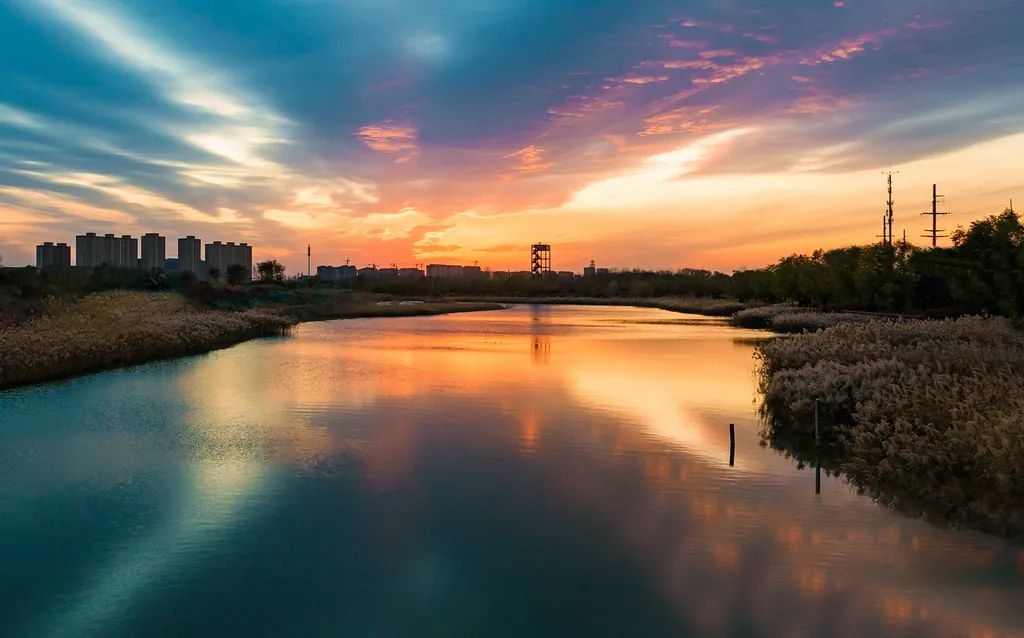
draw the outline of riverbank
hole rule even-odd
[[[663,297],[659,298],[641,297],[576,297],[572,296],[560,297],[505,297],[501,296],[493,297],[466,296],[452,298],[455,300],[469,302],[490,302],[504,304],[578,305],[591,306],[622,306],[652,308],[681,313],[720,317],[729,317],[749,306],[745,303],[733,300],[695,297]]]
[[[824,443],[832,450],[833,466],[861,490],[877,500],[909,514],[960,527],[974,528],[1009,536],[1024,537],[1024,407],[1024,334],[1004,319],[971,317],[952,320],[879,320],[846,324],[762,343],[758,346],[766,437],[774,443],[814,438],[814,402],[818,400]]]
[[[0,327],[0,388],[44,382],[162,359],[200,354],[255,338],[285,334],[296,322],[366,317],[422,316],[503,308],[501,304],[427,303],[380,300],[371,295],[332,297],[331,303],[297,303],[295,297],[282,302],[264,301],[261,305],[236,309],[223,309],[176,293],[164,292],[110,291],[89,295],[71,302],[49,301],[42,316],[15,324]]]

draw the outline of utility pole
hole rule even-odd
[[[938,212],[937,207],[938,201],[940,197],[945,197],[937,194],[937,185],[933,184],[932,204],[932,208],[931,212],[922,213],[922,215],[930,215],[932,218],[932,226],[930,231],[926,230],[923,238],[931,237],[933,248],[937,247],[937,239],[946,236],[941,234],[946,231],[937,228],[937,218],[941,215],[948,215],[948,212]]]
[[[311,273],[311,246],[309,243],[307,246],[307,277],[310,277]]]

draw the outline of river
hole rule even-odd
[[[302,324],[288,337],[252,341],[206,355],[139,366],[0,394],[0,632],[5,636],[256,635],[435,636],[875,636],[1024,636],[1024,545],[983,534],[942,529],[878,506],[839,479],[823,475],[816,495],[815,472],[760,444],[755,400],[754,343],[766,333],[732,329],[719,320],[638,308],[525,306],[499,311],[420,318],[350,320]],[[735,459],[730,466],[729,422],[736,425]]]

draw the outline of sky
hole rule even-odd
[[[174,1],[0,0],[0,252],[5,266],[31,263],[39,241],[66,241],[83,232],[167,235],[169,257],[181,235],[254,244],[254,259],[277,258],[294,274],[305,270],[307,243],[315,264],[473,264],[496,269],[527,270],[531,242],[551,243],[553,268],[578,271],[592,260],[607,268],[760,267],[790,253],[876,241],[886,200],[884,171],[894,170],[895,231],[920,244],[933,183],[939,183],[947,229],[1004,209],[1015,194],[1024,201],[1024,0],[628,0],[178,0]]]

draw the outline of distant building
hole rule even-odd
[[[336,282],[349,281],[355,279],[357,275],[357,270],[355,266],[349,265],[336,266],[322,265],[317,267],[316,272],[318,278],[323,281],[328,282]]]
[[[167,258],[164,263],[164,272],[168,275],[174,274],[178,272],[179,264],[179,258]]]
[[[138,241],[129,235],[117,237],[109,233],[99,237],[94,232],[76,236],[76,265],[84,267],[97,267],[105,264],[117,268],[134,269],[138,267]]]
[[[358,269],[357,274],[360,278],[367,279],[377,279],[377,268],[373,266]]]
[[[198,277],[201,273],[201,243],[199,239],[191,235],[184,238],[178,238],[177,272],[190,272]]]
[[[377,278],[386,280],[393,279],[397,279],[399,276],[399,269],[395,268],[383,268],[377,270]]]
[[[575,273],[571,271],[558,271],[557,274],[558,278],[570,280],[575,278]]]
[[[594,261],[591,261],[589,266],[584,267],[583,272],[583,277],[589,277],[596,276],[597,272],[597,269]]]
[[[429,278],[454,279],[483,279],[487,276],[479,266],[465,266],[455,265],[429,264],[426,268],[426,276]]]
[[[243,275],[242,281],[249,282],[252,276],[252,264],[251,247],[246,243],[236,244],[232,242],[223,243],[218,240],[210,244],[206,244],[205,250],[206,260],[206,273],[217,270],[220,279],[227,281],[229,269],[233,266],[237,265],[242,267]]]
[[[67,244],[63,243],[44,242],[36,247],[36,266],[39,268],[62,268],[71,266],[71,249]]]
[[[405,279],[420,279],[424,278],[424,271],[418,268],[400,268],[398,271],[398,277]]]
[[[160,270],[165,269],[166,261],[166,245],[165,238],[155,233],[147,233],[141,237],[141,266],[145,271]]]

